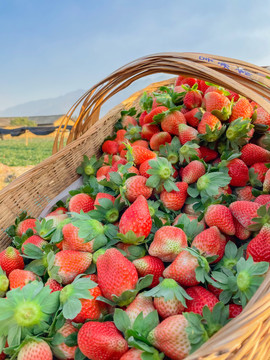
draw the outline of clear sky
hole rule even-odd
[[[203,0],[184,1],[178,0],[112,0],[0,0],[0,110],[28,101],[58,96],[77,89],[87,89],[93,84],[114,70],[127,62],[144,55],[166,51],[184,51],[205,52],[237,58],[263,65],[270,65],[270,1],[266,0],[229,0],[225,1]]]

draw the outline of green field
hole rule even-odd
[[[10,166],[20,166],[35,165],[39,163],[48,157],[52,154],[52,149],[54,138],[53,137],[49,138],[29,138],[28,146],[25,145],[25,139],[16,139],[0,140],[0,163]]]

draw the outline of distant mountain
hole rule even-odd
[[[17,117],[24,116],[32,116],[49,115],[62,114],[66,113],[79,97],[85,93],[85,90],[80,89],[55,98],[51,98],[33,101],[7,108],[7,109],[0,111],[0,116],[8,116],[6,117],[13,116]]]

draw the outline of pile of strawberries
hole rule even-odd
[[[174,87],[162,87],[156,92],[142,95],[139,111],[134,108],[122,112],[113,136],[103,142],[101,158],[85,156],[77,171],[83,178],[83,187],[71,192],[68,201],[58,203],[44,219],[35,219],[23,213],[7,231],[13,243],[0,254],[0,359],[32,360],[37,359],[145,360],[171,359],[180,360],[197,349],[228,322],[239,314],[263,281],[270,261],[270,115],[256,103],[229,90],[197,79],[179,76]]]

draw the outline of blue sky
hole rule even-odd
[[[58,96],[77,89],[87,89],[96,82],[114,70],[127,62],[144,55],[164,51],[184,51],[205,52],[237,58],[263,65],[270,65],[270,23],[269,19],[270,5],[268,1],[256,0],[223,1],[139,0],[132,1],[116,0],[112,1],[98,0],[0,0],[0,110],[28,101]]]

